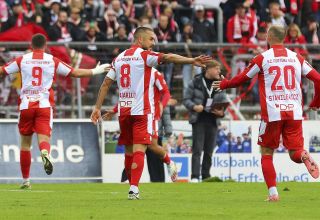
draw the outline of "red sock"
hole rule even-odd
[[[171,160],[170,159],[169,155],[166,153],[165,157],[163,158],[163,162],[167,164],[168,165],[169,165]]]
[[[44,141],[40,143],[39,146],[40,151],[45,150],[47,150],[50,155],[50,144],[47,142]]]
[[[125,161],[124,163],[125,167],[125,171],[130,184],[131,186],[131,168],[133,159],[133,155],[125,154]]]
[[[25,179],[29,178],[30,173],[31,159],[31,152],[29,151],[25,151],[21,150],[20,153],[20,165],[23,178]]]
[[[302,163],[302,157],[301,159],[302,155],[301,154],[306,150],[298,150],[296,151],[295,152],[291,157],[291,160],[297,163]]]
[[[136,166],[133,168],[131,168],[131,185],[133,185],[138,186],[142,173],[144,165],[144,157],[145,153],[140,151],[138,151],[133,153],[133,157],[132,166]]]
[[[263,175],[268,188],[277,186],[276,185],[276,172],[273,163],[273,156],[271,155],[262,155],[261,162]]]

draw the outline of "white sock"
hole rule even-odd
[[[135,193],[139,193],[139,190],[137,186],[133,185],[132,186],[131,184],[130,189],[129,191],[133,191]]]
[[[30,179],[28,178],[23,178],[23,182],[30,182]]]
[[[269,190],[269,194],[270,196],[274,195],[278,195],[278,192],[276,187],[270,187]]]

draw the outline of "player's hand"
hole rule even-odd
[[[219,80],[213,81],[212,86],[213,89],[217,92],[221,92],[222,91],[220,87],[221,82],[224,78],[223,74],[222,76],[221,74],[221,80]]]
[[[170,98],[167,104],[169,106],[175,106],[177,104],[177,100],[172,98]]]
[[[199,113],[203,111],[204,109],[203,105],[195,105],[193,108],[193,110]]]
[[[160,116],[162,116],[163,112],[163,105],[160,101],[159,104]]]
[[[116,113],[112,110],[106,110],[106,112],[102,115],[102,119],[105,120],[111,120]]]
[[[105,64],[100,65],[100,61],[99,61],[96,67],[93,69],[92,70],[93,75],[101,74],[109,71],[111,67],[111,65],[107,63]]]
[[[206,63],[212,60],[212,57],[204,55],[200,55],[200,56],[194,58],[194,60],[193,65],[201,67],[206,67],[205,63]]]
[[[101,110],[96,108],[96,106],[93,110],[90,118],[92,122],[96,125],[97,123],[101,121]]]

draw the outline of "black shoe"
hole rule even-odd
[[[45,150],[44,149],[41,153],[41,155],[43,163],[44,169],[47,175],[51,175],[53,171],[53,166],[50,160],[48,152]]]

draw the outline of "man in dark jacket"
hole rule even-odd
[[[208,20],[205,17],[205,11],[204,6],[200,5],[196,5],[195,8],[195,18],[193,22],[193,25],[194,33],[196,33],[200,36],[201,40],[201,42],[216,42],[217,40],[217,36],[214,25]]]
[[[202,180],[210,177],[210,170],[212,163],[212,156],[213,150],[216,145],[217,125],[217,119],[224,116],[224,111],[227,104],[226,98],[224,93],[218,93],[211,89],[212,82],[215,80],[220,79],[220,64],[214,60],[208,63],[202,74],[196,75],[192,81],[190,82],[188,87],[184,94],[183,104],[189,111],[189,123],[192,124],[192,136],[193,140],[192,149],[192,169],[191,182],[199,182],[200,170],[201,169]],[[201,152],[204,151],[202,165],[200,165]]]

